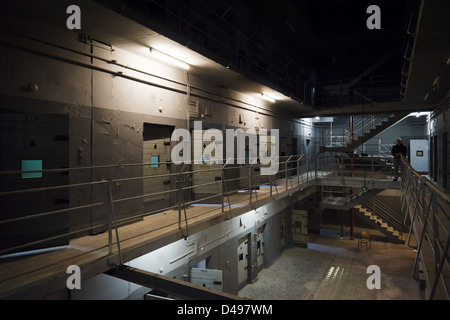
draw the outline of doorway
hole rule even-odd
[[[143,140],[143,177],[143,196],[144,212],[147,214],[153,214],[164,208],[170,207],[171,191],[171,181],[170,177],[171,169],[171,145],[170,147],[171,135],[175,128],[174,126],[144,123]]]
[[[248,235],[246,235],[238,240],[237,252],[238,260],[238,287],[247,284],[249,275],[249,244]]]
[[[0,152],[0,171],[17,171],[21,173],[0,175],[0,192],[4,192],[29,189],[42,189],[38,192],[17,193],[0,197],[1,221],[17,218],[28,217],[21,221],[2,223],[0,227],[0,250],[15,248],[7,253],[33,250],[65,245],[69,244],[69,212],[64,210],[70,207],[70,190],[66,188],[53,190],[48,187],[69,185],[69,171],[44,172],[48,169],[69,168],[69,119],[67,115],[15,113],[1,113],[0,120],[0,149],[5,152]],[[52,212],[62,210],[56,214],[36,215],[40,213]]]

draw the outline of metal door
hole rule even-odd
[[[0,224],[0,250],[15,248],[8,253],[65,245],[69,243],[69,227],[70,219],[68,211],[61,211],[56,214],[37,215],[65,209],[70,207],[70,193],[68,188],[56,189],[51,189],[51,187],[69,184],[69,171],[57,172],[43,172],[8,174],[0,175],[0,192],[15,191],[29,189],[36,189],[41,191],[5,195],[0,197],[0,220],[6,220],[27,217],[27,219]],[[34,171],[65,168],[69,168],[69,120],[67,115],[11,113],[0,113],[0,171]],[[28,247],[24,245],[34,243]]]
[[[264,245],[263,234],[265,226],[266,225],[259,227],[256,236],[256,247],[257,265],[257,269],[259,270],[263,268],[264,262]]]
[[[248,269],[249,265],[248,252],[248,234],[247,236],[240,238],[238,241],[237,253],[238,257],[238,284],[249,281],[248,280]]]
[[[148,177],[143,180],[144,204],[146,211],[153,210],[170,206],[169,202],[170,198],[170,175],[171,162],[170,157],[170,138],[166,138],[162,139],[156,139],[144,141],[143,150],[143,161],[146,165],[143,166],[143,176]]]
[[[308,246],[307,245],[307,240],[308,228],[307,224],[308,220],[308,214],[306,210],[293,210],[292,217],[292,228],[291,226],[292,234],[292,238],[293,244],[304,247]]]

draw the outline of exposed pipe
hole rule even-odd
[[[126,75],[122,72],[118,71],[114,71],[104,68],[72,59],[44,52],[15,44],[9,43],[3,40],[0,40],[0,44],[32,53],[38,55],[87,68],[98,71],[108,73],[115,76],[153,86],[172,91],[185,94],[186,92],[183,90],[141,79],[132,76]],[[31,40],[70,52],[78,54],[110,64],[149,76],[153,77],[182,86],[187,86],[184,83],[174,80],[166,78],[153,74],[125,65],[118,63],[115,59],[110,60],[94,55],[65,47],[43,40],[5,29],[0,28],[0,30]],[[202,88],[194,87],[197,90],[209,95],[217,97],[216,99],[198,93],[189,95],[209,100],[213,102],[220,103],[245,110],[255,112],[253,108],[257,108],[257,107],[246,102],[212,92]],[[276,114],[274,111],[259,107],[260,109],[265,111],[264,115],[278,118],[282,118],[281,114]],[[234,104],[223,100],[224,99],[237,103],[254,107],[251,108]]]

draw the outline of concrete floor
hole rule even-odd
[[[261,270],[255,283],[246,285],[243,289],[239,291],[239,296],[245,297],[255,300],[422,300],[424,295],[420,287],[420,282],[413,279],[411,275],[415,256],[414,250],[403,244],[395,244],[382,241],[372,241],[372,247],[367,249],[358,249],[357,239],[352,240],[344,233],[343,239],[340,238],[340,231],[322,229],[320,234],[310,234],[307,248],[294,247],[284,250],[280,258],[268,268]],[[380,289],[368,289],[366,282],[373,273],[366,273],[369,265],[376,265],[380,267]]]

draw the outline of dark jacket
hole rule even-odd
[[[399,153],[406,157],[407,152],[407,148],[406,146],[402,144],[398,145],[397,144],[392,147],[391,154],[395,156],[393,157],[397,157],[396,155]]]

